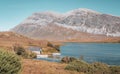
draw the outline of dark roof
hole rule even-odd
[[[30,46],[28,49],[32,51],[41,51],[41,48],[39,47],[34,46]]]

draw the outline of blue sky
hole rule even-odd
[[[79,8],[86,8],[94,10],[99,12],[106,13],[114,15],[120,16],[120,0],[0,0],[0,31],[3,31],[8,30],[12,28],[17,25],[22,21],[33,13],[35,12],[48,11],[53,11],[57,12],[64,13],[71,10]]]

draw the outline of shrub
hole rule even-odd
[[[36,58],[37,55],[36,54],[32,52],[27,50],[21,46],[14,46],[14,50],[16,54],[23,57],[24,58]]]
[[[14,53],[3,50],[0,49],[0,74],[19,74],[21,70],[21,66],[22,68],[20,58],[16,55]]]
[[[98,74],[110,74],[111,72],[108,65],[103,63],[97,62],[94,63],[90,65],[93,67],[93,73]]]
[[[120,66],[110,66],[111,74],[120,74]]]
[[[48,41],[47,46],[52,47],[53,47],[53,44],[49,42]]]
[[[14,46],[14,50],[16,54],[25,58],[28,58],[28,54],[24,48],[20,46]]]
[[[32,52],[30,52],[29,57],[30,58],[36,58],[37,56],[37,54]]]
[[[89,69],[91,69],[90,65],[83,61],[79,61],[81,60],[77,61],[74,61],[68,64],[65,68],[66,70],[70,70],[75,71],[87,73],[92,70]]]
[[[66,70],[73,70],[73,71],[77,71],[77,72],[84,72],[85,74],[111,74],[111,72],[109,66],[107,64],[104,64],[104,63],[95,62],[96,63],[89,64],[81,60],[78,60],[78,59],[76,60],[75,59],[72,59],[72,61],[71,62],[69,57],[66,57],[64,59],[65,62],[67,62],[69,64],[65,67]],[[117,70],[117,73],[120,72],[119,70],[120,70],[119,68],[118,68],[114,70],[113,68],[111,68],[113,72],[115,72],[115,70]],[[63,62],[63,59],[62,59]],[[67,59],[67,60],[66,59]],[[69,60],[69,61],[68,60]],[[69,61],[70,61],[70,62]],[[113,74],[113,73],[112,74]]]
[[[60,46],[58,45],[54,45],[54,48],[58,51],[60,51]]]
[[[62,63],[68,63],[78,60],[76,58],[72,57],[63,57],[61,60]]]
[[[47,44],[48,47],[51,47],[57,50],[58,51],[60,51],[60,46],[59,45],[55,45],[49,42]]]

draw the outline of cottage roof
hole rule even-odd
[[[32,51],[41,51],[41,48],[39,47],[34,46],[30,46],[28,49]]]

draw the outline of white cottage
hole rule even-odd
[[[33,52],[37,54],[38,55],[42,53],[42,49],[40,47],[34,46],[30,46],[28,49]]]

